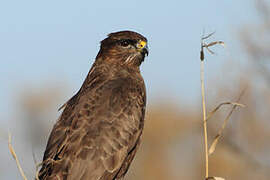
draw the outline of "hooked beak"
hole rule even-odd
[[[145,56],[146,54],[148,57],[149,51],[148,46],[146,41],[140,41],[137,45],[138,50]]]
[[[148,56],[149,52],[148,45],[146,45],[142,50],[142,52],[143,54]]]

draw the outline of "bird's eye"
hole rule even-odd
[[[129,43],[127,40],[123,40],[123,42],[122,40],[120,44],[122,45],[120,46],[126,47],[130,44]]]

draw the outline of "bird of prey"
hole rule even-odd
[[[60,117],[54,126],[50,135],[44,155],[42,166],[38,174],[38,179],[43,180],[113,180],[122,179],[126,174],[140,144],[143,129],[146,103],[146,93],[144,81],[140,73],[140,66],[148,52],[147,40],[144,36],[132,31],[120,31],[108,35],[105,39],[101,41],[100,49],[92,66],[83,84],[80,89],[63,107],[63,111]]]

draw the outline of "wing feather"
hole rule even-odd
[[[43,162],[44,162],[39,174],[39,179],[49,179],[55,177],[62,179],[88,179],[92,180],[101,179],[104,177],[109,177],[114,178],[121,168],[131,150],[136,146],[142,132],[145,103],[145,89],[143,81],[141,77],[131,78],[126,76],[124,77],[119,76],[114,78],[108,77],[104,77],[104,69],[99,70],[96,68],[88,77],[80,90],[72,99],[72,103],[67,102],[63,112],[53,129],[48,142],[44,156]]]

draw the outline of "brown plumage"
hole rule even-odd
[[[127,171],[134,157],[140,143],[144,122],[146,99],[145,85],[139,69],[140,64],[148,53],[146,42],[146,38],[139,34],[131,31],[122,31],[109,34],[107,38],[101,41],[101,47],[95,61],[78,93],[69,100],[63,107],[64,109],[59,119],[54,126],[49,138],[43,159],[43,163],[38,175],[40,180],[110,180],[123,178]]]

